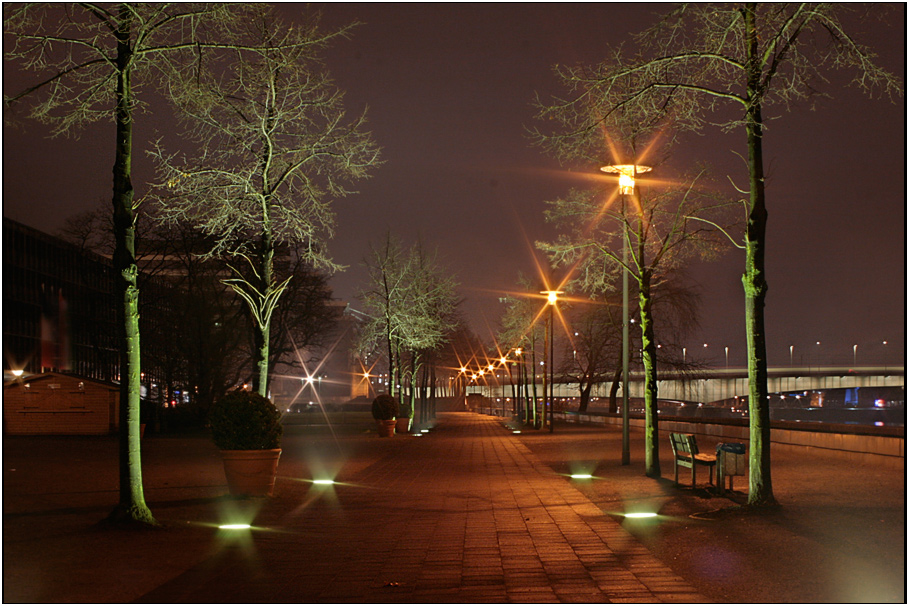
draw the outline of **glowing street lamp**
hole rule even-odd
[[[623,343],[623,353],[622,357],[623,367],[622,428],[623,426],[622,465],[630,465],[630,457],[629,418],[628,414],[629,400],[628,395],[629,383],[628,379],[629,369],[629,301],[628,253],[627,220],[624,224],[625,233],[623,240],[623,329],[622,333]],[[625,197],[635,195],[636,175],[643,173],[650,172],[653,167],[633,164],[616,164],[603,166],[599,169],[607,173],[619,175],[619,191],[623,198],[623,215],[625,204]]]
[[[549,347],[544,342],[544,355],[547,356],[546,365],[548,367],[550,375],[548,401],[549,399],[549,430],[551,434],[554,430],[553,422],[554,420],[553,401],[554,397],[554,372],[553,333],[553,317],[554,309],[558,300],[558,295],[563,294],[563,291],[559,291],[547,290],[540,293],[547,296],[547,305],[549,306],[548,331],[548,335]],[[546,384],[546,374],[544,369],[543,378],[543,389],[544,397],[547,397]]]
[[[652,167],[640,165],[605,165],[599,169],[604,172],[619,175],[619,186],[621,195],[626,196],[634,194],[636,176],[643,173],[650,172]]]

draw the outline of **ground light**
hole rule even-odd
[[[223,524],[218,526],[219,529],[224,530],[247,530],[252,527],[248,524]]]
[[[575,479],[592,479],[593,476],[590,474],[582,473],[579,473],[575,474],[571,474],[570,478]]]
[[[313,480],[312,484],[325,485],[333,485],[334,481],[330,479],[316,479],[318,480]]]
[[[653,512],[632,512],[630,513],[623,514],[625,518],[641,519],[646,518],[652,518],[657,517],[658,514]]]

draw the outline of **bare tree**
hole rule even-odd
[[[340,269],[329,258],[325,244],[333,235],[334,221],[331,201],[348,194],[347,183],[366,177],[368,169],[378,164],[378,150],[364,129],[365,114],[348,120],[343,109],[343,95],[332,83],[318,55],[332,39],[347,36],[349,27],[323,33],[317,15],[307,14],[301,27],[285,25],[264,5],[242,5],[243,19],[234,29],[229,49],[201,49],[197,69],[175,72],[169,93],[183,115],[188,137],[200,151],[194,156],[170,155],[160,146],[152,153],[160,165],[160,209],[165,219],[188,221],[214,240],[209,255],[229,257],[234,276],[226,281],[247,304],[254,320],[256,344],[254,385],[261,395],[268,394],[270,329],[273,312],[291,277],[276,277],[274,259],[276,247],[282,243],[302,244],[301,259],[318,269]]]
[[[117,293],[122,303],[120,431],[120,501],[110,518],[152,524],[156,521],[145,503],[141,470],[140,441],[140,363],[137,270],[135,258],[135,193],[131,179],[133,142],[132,137],[141,87],[161,80],[160,66],[188,58],[186,54],[217,43],[223,28],[231,29],[232,6],[221,4],[164,3],[156,4],[111,4],[4,4],[4,33],[11,41],[4,58],[36,74],[37,82],[13,97],[6,98],[7,104],[32,102],[27,111],[31,117],[53,125],[53,134],[74,134],[85,124],[101,120],[115,122],[112,204],[115,245],[113,259]]]
[[[381,248],[373,247],[370,255],[363,263],[367,269],[370,283],[358,293],[368,319],[360,329],[357,348],[362,355],[377,352],[384,347],[388,365],[388,393],[394,397],[400,380],[400,366],[398,362],[400,346],[403,336],[396,320],[399,316],[398,307],[405,299],[406,283],[405,278],[407,273],[405,255],[402,245],[399,239],[388,233]]]
[[[544,340],[545,326],[538,321],[545,309],[538,299],[520,296],[509,295],[498,300],[507,306],[500,320],[501,329],[497,336],[497,342],[504,348],[521,350],[519,357],[519,373],[522,377],[521,384],[528,397],[526,410],[522,411],[522,416],[525,423],[540,427],[543,419],[537,408],[536,370],[537,366],[537,347],[542,347]],[[518,279],[519,288],[529,293],[539,291],[539,288],[534,288],[530,280],[519,274]],[[526,371],[529,360],[529,372]]]
[[[113,232],[113,227],[111,223],[111,214],[109,206],[99,206],[90,210],[80,212],[66,218],[63,225],[57,232],[57,236],[78,246],[80,251],[90,251],[111,257],[114,249]]]
[[[777,105],[787,110],[791,102],[809,97],[829,69],[844,68],[854,72],[853,84],[871,93],[880,92],[890,95],[901,93],[901,81],[875,63],[875,54],[847,33],[846,16],[855,10],[851,5],[803,3],[791,4],[752,3],[724,4],[682,4],[637,39],[638,53],[615,50],[608,59],[595,67],[560,68],[559,73],[569,90],[569,96],[540,104],[542,117],[559,120],[563,131],[555,134],[538,133],[543,143],[561,157],[589,157],[590,151],[600,147],[600,125],[617,111],[636,115],[640,123],[655,127],[667,121],[675,128],[700,131],[718,121],[723,129],[743,128],[747,145],[748,187],[748,218],[744,245],[745,253],[744,289],[749,376],[750,442],[749,505],[774,505],[770,467],[770,419],[767,395],[767,368],[764,326],[764,309],[767,284],[764,264],[767,214],[762,144],[766,110]]]
[[[621,302],[612,296],[605,300],[582,304],[574,302],[563,311],[572,336],[565,344],[560,372],[569,381],[577,383],[580,397],[578,413],[587,413],[593,386],[611,380],[617,384],[616,369],[621,369],[622,363],[621,351],[622,334]]]
[[[336,329],[343,311],[341,307],[331,306],[332,292],[328,284],[328,275],[315,269],[308,263],[304,261],[305,255],[298,250],[291,250],[289,256],[290,266],[278,269],[287,275],[292,276],[281,298],[281,305],[276,308],[273,321],[277,330],[272,330],[269,351],[271,357],[270,368],[275,369],[280,366],[298,371],[305,371],[305,365],[315,361],[331,346],[330,339],[336,335]]]
[[[456,308],[458,301],[456,295],[456,282],[438,263],[434,255],[427,254],[422,244],[418,242],[405,252],[398,239],[388,234],[381,249],[373,249],[371,257],[365,262],[370,274],[370,284],[360,292],[360,297],[369,320],[361,333],[361,349],[384,347],[387,351],[389,367],[389,391],[394,395],[397,384],[408,383],[408,401],[401,392],[401,416],[412,416],[416,391],[415,384],[419,370],[427,355],[443,345],[457,326]]]
[[[632,204],[616,203],[616,192],[609,196],[595,190],[574,190],[568,197],[550,202],[546,217],[558,226],[561,232],[556,242],[536,244],[547,253],[555,266],[566,265],[574,267],[578,274],[577,286],[595,296],[614,289],[615,277],[624,270],[636,281],[640,323],[642,360],[644,369],[645,431],[645,470],[648,476],[657,477],[661,474],[659,456],[657,346],[654,324],[654,294],[693,256],[708,258],[717,253],[722,243],[713,227],[727,205],[724,201],[715,201],[696,187],[702,174],[698,174],[685,188],[674,187],[643,197],[638,186],[629,191]]]

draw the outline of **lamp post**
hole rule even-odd
[[[623,385],[622,426],[623,430],[622,459],[622,465],[630,465],[629,417],[628,413],[629,401],[628,392],[629,384],[628,380],[629,366],[629,283],[628,260],[628,224],[626,219],[623,223],[623,249],[622,253],[623,269],[623,326],[622,337]],[[634,194],[636,174],[652,171],[652,167],[633,164],[631,165],[610,165],[602,166],[600,170],[607,173],[619,174],[619,185],[622,202],[623,218],[625,213],[626,197]]]
[[[558,300],[558,295],[564,292],[560,291],[547,290],[540,293],[547,295],[547,303],[549,307],[548,330],[544,336],[544,355],[547,358],[546,363],[550,375],[548,396],[546,389],[546,369],[544,369],[543,379],[544,387],[543,386],[544,398],[548,398],[549,420],[549,430],[551,434],[554,430],[554,413],[553,409],[554,399],[554,355],[553,348],[554,344],[553,333],[553,319],[554,309]],[[548,348],[545,342],[548,339]]]
[[[523,354],[523,349],[519,347],[515,349],[515,353],[519,362],[518,371],[518,388],[517,392],[518,408],[520,412],[520,417],[522,424],[526,424],[528,417],[526,413],[526,405],[524,399],[524,393],[526,389],[524,375],[525,372]]]

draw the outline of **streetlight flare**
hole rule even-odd
[[[643,173],[650,172],[653,168],[649,166],[633,165],[610,165],[602,166],[600,170],[607,173],[619,174],[619,187],[621,195],[630,195],[634,193],[636,175]]]

